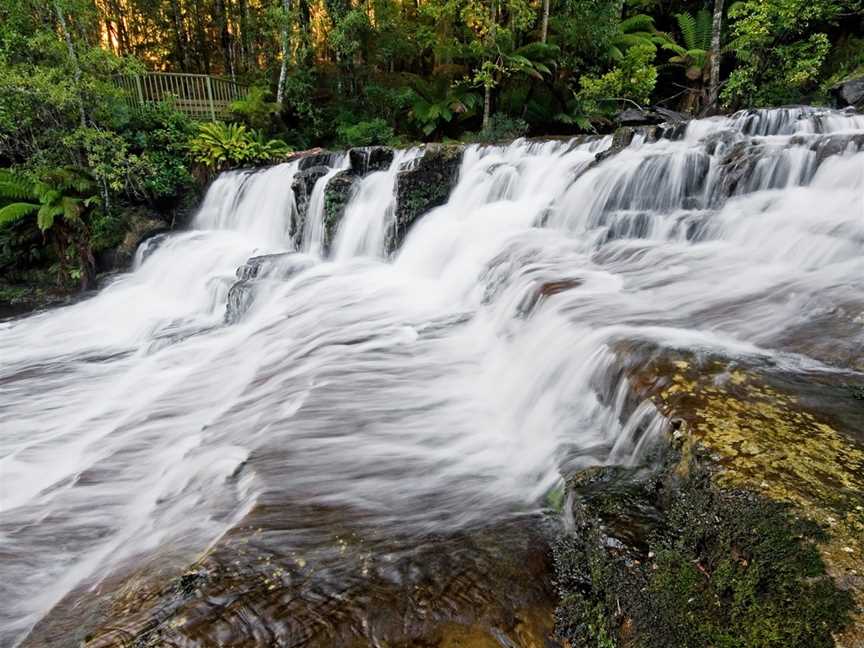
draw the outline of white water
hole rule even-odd
[[[370,524],[421,535],[535,507],[563,470],[592,463],[636,461],[662,422],[649,405],[626,411],[627,386],[613,381],[616,342],[643,339],[667,346],[769,356],[786,364],[814,367],[824,360],[778,340],[817,313],[860,318],[864,304],[864,154],[849,151],[821,162],[808,146],[826,133],[864,133],[862,117],[787,110],[693,122],[681,141],[642,141],[592,167],[595,154],[610,144],[609,138],[586,144],[517,142],[507,147],[473,147],[467,150],[452,199],[417,222],[395,258],[384,259],[384,240],[393,214],[393,186],[398,164],[360,180],[336,237],[333,256],[283,282],[270,281],[238,324],[223,325],[225,298],[237,267],[252,255],[291,249],[295,206],[289,189],[296,163],[257,173],[225,173],[212,186],[192,228],[148,247],[135,271],[119,278],[97,295],[70,307],[0,324],[0,644],[14,643],[60,599],[78,586],[95,587],[128,559],[167,550],[196,554],[234,525],[264,493],[360,511]],[[726,199],[722,157],[737,141],[755,150],[756,166]],[[303,246],[319,256],[323,193],[316,184]],[[709,153],[706,140],[726,131],[729,137]],[[860,344],[860,325],[838,344]]]
[[[303,251],[318,256],[322,254],[324,247],[325,226],[324,222],[325,210],[325,189],[328,183],[336,174],[345,169],[348,162],[347,156],[339,156],[330,171],[317,180],[309,200],[308,212],[301,241]],[[286,187],[291,188],[289,177]]]

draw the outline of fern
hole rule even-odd
[[[675,15],[685,48],[689,50],[695,48],[697,42],[696,29],[696,19],[688,12],[683,12]]]
[[[713,24],[713,18],[711,12],[703,8],[697,12],[695,23],[695,45],[692,49],[701,49],[706,51],[710,49],[711,43]]]
[[[12,203],[0,208],[0,226],[6,225],[17,221],[36,212],[40,207],[35,204],[20,202],[16,203]]]

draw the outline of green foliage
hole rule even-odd
[[[664,48],[672,51],[676,54],[670,58],[669,62],[684,67],[688,79],[693,80],[701,79],[708,72],[709,52],[711,41],[712,15],[709,11],[702,9],[694,16],[687,12],[676,14],[676,19],[681,33],[683,46],[671,41],[664,44]]]
[[[463,137],[463,141],[470,142],[503,142],[513,140],[527,135],[529,128],[528,123],[519,118],[515,118],[499,113],[497,113],[491,116],[488,128],[477,133],[468,133]]]
[[[355,124],[341,124],[338,130],[340,141],[345,147],[357,147],[388,144],[394,138],[394,132],[391,126],[383,119],[377,118],[367,121],[361,121]]]
[[[414,81],[414,91],[411,104],[411,114],[423,134],[428,137],[454,120],[463,120],[475,115],[482,102],[481,96],[460,84],[451,84],[447,78],[441,77],[434,77],[429,82],[419,78]]]
[[[196,134],[189,142],[189,150],[195,161],[209,169],[217,171],[249,164],[264,163],[277,160],[290,154],[291,150],[283,141],[277,139],[269,140],[259,131],[249,131],[244,124],[213,122],[200,125]]]
[[[280,106],[272,100],[272,96],[268,89],[260,86],[256,86],[250,89],[246,96],[233,102],[230,107],[233,120],[243,123],[252,129],[266,130],[273,124],[280,111]]]
[[[657,69],[652,63],[656,52],[653,45],[644,43],[629,48],[617,66],[611,71],[599,77],[586,75],[580,79],[581,87],[578,97],[584,110],[590,114],[596,114],[617,106],[620,101],[629,101],[641,105],[648,104],[657,81]]]
[[[86,170],[73,167],[68,167],[55,170],[34,181],[21,174],[8,169],[0,169],[0,203],[5,203],[0,210],[0,226],[15,222],[29,216],[35,216],[37,225],[42,232],[52,228],[58,218],[64,219],[69,225],[82,226],[84,214],[99,202],[94,179]]]
[[[726,48],[737,57],[738,65],[730,75],[721,97],[729,104],[761,106],[800,102],[805,94],[815,88],[822,66],[830,50],[830,42],[826,31],[837,18],[841,10],[841,3],[830,0],[747,0],[733,4],[729,11],[733,39]]]

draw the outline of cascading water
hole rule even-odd
[[[229,325],[222,318],[236,268],[255,255],[294,251],[298,218],[290,188],[297,162],[260,172],[225,173],[212,185],[190,232],[172,234],[141,250],[136,269],[76,305],[0,324],[0,572],[0,644],[69,645],[85,614],[105,625],[99,599],[141,579],[140,565],[180,573],[205,551],[204,571],[225,567],[223,588],[178,611],[164,645],[270,645],[289,640],[331,646],[343,623],[375,640],[371,611],[389,604],[407,619],[438,614],[415,592],[426,588],[439,608],[485,609],[490,603],[450,589],[453,578],[516,606],[517,581],[495,584],[489,556],[525,557],[529,542],[506,544],[504,531],[533,517],[561,473],[593,463],[638,461],[664,422],[648,402],[632,408],[626,381],[616,380],[617,343],[640,340],[663,346],[769,358],[777,364],[814,371],[862,371],[849,349],[861,348],[864,301],[864,117],[828,111],[783,108],[693,122],[673,139],[638,136],[621,151],[608,151],[612,138],[468,148],[451,199],[419,220],[392,259],[383,254],[387,229],[393,226],[394,181],[400,165],[418,152],[399,152],[390,167],[359,180],[327,258],[320,259],[324,180],[316,184],[301,245],[310,255],[251,283],[255,303]],[[831,320],[834,353],[808,342]],[[437,542],[447,555],[430,553]]]
[[[395,202],[394,185],[398,171],[402,165],[419,155],[419,149],[409,149],[395,152],[393,160],[386,171],[374,172],[363,178],[353,199],[348,204],[343,222],[340,226],[335,244],[335,259],[344,260],[357,256],[383,257],[384,253],[386,231],[393,225]]]
[[[335,175],[344,169],[348,161],[346,156],[340,156],[335,161],[333,168],[316,181],[310,199],[301,242],[302,248],[305,252],[315,255],[322,255],[324,247],[325,225],[325,199],[324,195],[326,186]]]

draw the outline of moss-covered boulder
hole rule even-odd
[[[568,482],[576,530],[564,538],[555,553],[562,597],[558,631],[576,645],[625,646],[833,646],[858,648],[864,644],[864,456],[861,433],[864,414],[857,388],[829,375],[802,380],[802,375],[769,364],[662,351],[646,361],[645,353],[631,347],[618,349],[635,403],[651,398],[669,423],[668,435],[661,443],[668,455],[649,475],[628,471],[627,489],[609,488],[613,474],[620,482],[622,469],[601,469],[602,477],[578,475]]]
[[[355,183],[360,178],[350,168],[336,174],[329,180],[324,191],[324,211],[323,222],[324,228],[323,245],[325,252],[329,247],[344,215],[345,210],[354,190]]]
[[[785,505],[748,491],[722,489],[715,484],[701,457],[690,455],[687,474],[679,475],[675,455],[649,478],[630,476],[625,489],[610,489],[608,481],[628,481],[627,470],[605,469],[589,483],[575,479],[571,485],[574,527],[555,547],[555,561],[561,599],[556,616],[557,634],[573,646],[701,648],[708,646],[751,648],[833,647],[833,634],[847,626],[853,598],[829,576],[816,544],[827,536],[817,524],[799,518]]]
[[[464,148],[459,145],[437,145],[427,145],[422,156],[409,162],[397,175],[396,186],[396,206],[394,227],[388,236],[387,250],[392,251],[398,248],[410,228],[419,217],[430,210],[445,203],[457,181]]]

